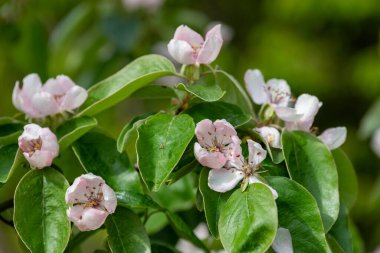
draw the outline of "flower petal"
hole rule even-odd
[[[261,181],[257,178],[255,176],[251,176],[249,179],[249,183],[251,184],[255,183],[259,183],[264,185],[269,188],[270,191],[271,189],[272,194],[275,200],[276,199],[278,198],[278,194],[277,191],[267,184]]]
[[[277,148],[281,148],[281,139],[279,130],[273,127],[267,127],[266,126],[262,127],[253,129],[258,132],[267,142],[271,147]]]
[[[262,148],[260,144],[251,140],[247,140],[249,153],[249,158],[248,160],[250,165],[255,166],[259,164],[266,158],[267,152],[267,151]]]
[[[204,42],[204,41],[201,35],[185,25],[181,25],[176,29],[173,40],[179,40],[187,42],[191,47],[195,47],[199,48]]]
[[[285,107],[276,107],[275,110],[276,114],[280,119],[288,122],[292,122],[300,120],[303,115],[298,113],[295,108]]]
[[[344,127],[338,127],[334,128],[330,128],[325,130],[322,134],[317,137],[324,142],[329,148],[331,150],[335,149],[339,147],[345,142],[347,133],[347,129]]]
[[[55,158],[58,154],[59,152],[59,147],[56,135],[48,128],[42,128],[41,133],[42,144],[41,149],[43,151],[48,151],[52,153]]]
[[[272,244],[272,246],[273,250],[277,253],[293,253],[292,239],[289,230],[281,227],[279,229],[278,227],[277,233],[275,239]]]
[[[179,63],[188,65],[197,63],[196,62],[196,57],[195,59],[194,51],[190,44],[185,41],[172,39],[169,43],[168,46],[168,50],[170,55]]]
[[[210,152],[203,148],[201,146],[199,143],[195,143],[194,148],[194,153],[195,157],[201,165],[214,169],[219,169],[223,167],[226,163],[227,162],[227,158],[223,153],[219,152]]]
[[[377,129],[374,133],[372,137],[371,144],[372,149],[379,158],[380,156],[380,129]]]
[[[267,91],[267,90],[263,76],[260,71],[260,70],[256,69],[254,70],[247,70],[244,77],[246,88],[253,101],[257,104],[262,104],[269,103],[269,97]]]
[[[224,119],[220,120],[216,120],[213,124],[215,128],[215,136],[219,144],[226,145],[232,142],[232,137],[237,135],[237,133],[234,127],[228,122]]]
[[[95,230],[102,226],[102,225],[105,221],[108,215],[108,212],[94,208],[84,208],[84,207],[80,205],[75,205],[77,206],[70,207],[67,212],[67,215],[72,222],[77,226],[80,231],[84,231]]]
[[[71,89],[76,84],[67,76],[63,75],[59,75],[55,78],[52,78],[47,80],[43,87],[43,91],[50,93],[50,94],[58,96],[63,95]]]
[[[83,88],[77,85],[75,85],[69,89],[63,98],[61,104],[60,103],[61,111],[69,111],[75,109],[79,107],[84,103],[88,96],[87,91]]]
[[[314,121],[314,119],[319,109],[322,105],[322,104],[318,99],[316,96],[314,96],[307,94],[301,94],[303,95],[299,96],[296,102],[295,107],[297,114],[302,114],[302,116],[300,120],[298,125],[300,130],[309,131]]]
[[[29,97],[30,101],[34,94],[40,92],[40,91],[42,87],[42,83],[39,76],[37,74],[33,73],[28,75],[23,79],[22,93],[22,97],[23,95],[24,99]]]
[[[39,92],[34,95],[32,99],[32,105],[35,111],[39,113],[43,116],[55,115],[56,114],[60,112],[60,111],[59,107],[54,98],[50,93],[46,92]]]
[[[117,200],[116,195],[112,188],[110,188],[107,184],[103,184],[102,186],[103,198],[103,204],[106,209],[107,209],[108,213],[114,213],[115,210],[117,205]]]
[[[212,122],[212,121],[208,119],[204,119],[196,124],[195,133],[197,139],[201,146],[206,147],[211,147],[213,144],[213,138],[215,134],[215,127]]]
[[[48,151],[36,150],[31,156],[27,153],[24,152],[23,154],[24,156],[31,166],[31,167],[41,169],[47,167],[51,165],[54,157],[52,153]]]
[[[206,34],[206,38],[205,41],[200,50],[196,61],[201,64],[209,64],[214,61],[217,57],[220,51],[223,44],[223,40],[221,32],[221,26],[220,24],[215,26]]]
[[[19,82],[17,81],[14,87],[12,95],[12,102],[13,104],[18,110],[23,111],[23,105],[21,97],[21,90],[19,86]]]
[[[234,188],[244,177],[243,173],[237,170],[231,168],[231,169],[222,168],[220,169],[212,169],[209,173],[208,180],[208,184],[211,189],[218,192],[225,192],[230,190]]]
[[[270,102],[278,106],[284,107],[288,106],[289,101],[291,96],[291,93],[290,88],[286,81],[282,79],[270,79],[267,83],[267,88],[270,99]]]

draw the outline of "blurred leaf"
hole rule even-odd
[[[247,189],[243,192],[239,189],[235,190],[230,197],[221,212],[219,220],[219,229],[220,239],[226,251],[233,253],[244,252],[255,252],[259,253],[264,252],[270,247],[276,235],[278,223],[277,208],[271,192],[268,187],[262,184],[255,183],[249,185]]]
[[[177,170],[173,170],[168,181],[169,184],[172,184],[176,182],[180,179],[182,178],[193,171],[199,168],[201,169],[202,167],[197,160],[193,160],[193,161],[181,167]],[[176,167],[178,167],[177,165]]]
[[[67,148],[78,139],[93,128],[97,126],[97,121],[95,118],[87,116],[82,116],[84,117],[74,118],[69,120],[65,122],[57,128],[56,133],[58,140],[59,140],[60,152],[64,151]]]
[[[340,197],[341,203],[345,206],[350,210],[354,204],[356,200],[358,193],[358,184],[354,168],[351,162],[348,157],[343,150],[339,148],[332,151],[333,156],[336,164],[338,174],[339,188]]]
[[[203,249],[207,252],[209,251],[208,250],[206,246],[198,238],[189,227],[182,219],[181,217],[176,214],[166,210],[166,214],[170,224],[179,236],[191,242],[198,247]]]
[[[116,149],[116,142],[111,138],[97,132],[89,132],[74,143],[73,148],[75,154],[86,171],[102,177],[113,190],[121,192],[130,190],[132,191],[141,192],[142,190],[140,179],[138,174],[130,163],[126,154],[124,153],[120,154]]]
[[[349,229],[349,216],[347,208],[342,204],[340,206],[340,210],[339,215],[337,220],[329,232],[330,235],[335,239],[339,246],[343,249],[345,253],[352,253],[353,251],[353,243],[352,236]]]
[[[120,71],[104,80],[91,87],[88,91],[88,98],[85,103],[81,106],[81,110],[78,115],[94,115],[120,102],[131,95],[135,91],[148,84],[154,80],[167,75],[175,75],[176,71],[173,65],[169,60],[162,56],[156,55],[147,55],[139,58],[130,63]]]
[[[282,140],[283,150],[289,174],[291,178],[305,187],[313,195],[316,200],[321,213],[322,220],[324,225],[325,232],[329,231],[332,226],[335,222],[339,213],[339,203],[338,176],[336,166],[331,153],[325,144],[321,142],[318,138],[306,132],[298,131],[288,132],[286,131],[282,133]]]
[[[380,116],[379,118],[380,112],[380,99],[378,99],[371,107],[369,111],[365,114],[361,121],[359,129],[359,135],[363,138],[367,138],[371,136],[374,132],[376,129],[380,128]]]
[[[138,139],[136,145],[138,157],[138,166],[144,181],[150,190],[158,191],[176,165],[179,161],[184,152],[194,135],[194,130],[195,128],[193,120],[189,115],[183,114],[177,116],[173,116],[166,114],[157,114],[146,121],[138,129]]]
[[[13,145],[9,145],[0,147],[0,183],[4,184],[5,183],[6,183],[16,168],[21,165],[21,164],[24,160],[23,155],[17,144],[11,144]],[[0,187],[1,189],[1,184]]]
[[[152,253],[180,253],[176,248],[171,245],[168,244],[164,242],[158,241],[154,240],[156,241],[151,241],[151,247]]]
[[[208,168],[203,168],[200,175],[199,180],[199,189],[202,195],[205,215],[208,226],[211,233],[215,238],[219,237],[218,225],[220,214],[228,199],[232,193],[231,191],[224,193],[217,192],[209,188],[208,183],[208,176],[210,169]]]
[[[191,107],[184,112],[188,114],[193,117],[195,124],[204,119],[209,119],[213,121],[219,119],[224,119],[236,127],[240,126],[248,122],[251,118],[251,116],[243,112],[242,109],[235,105],[222,102],[214,102],[210,103],[203,103],[197,104]]]
[[[41,170],[31,170],[21,179],[15,193],[14,222],[17,231],[22,240],[31,252],[42,253],[59,253],[63,252],[69,240],[71,227],[70,222],[67,218],[66,212],[67,206],[65,202],[65,193],[69,185],[63,175],[51,168],[45,168]]]
[[[23,126],[22,122],[20,122],[9,117],[1,117],[0,120],[0,146],[9,145],[7,144],[17,143],[18,137],[22,134],[23,130]]]
[[[312,253],[327,252],[327,244],[322,221],[316,201],[310,193],[303,187],[294,181],[284,177],[267,177],[266,179],[277,192],[278,196],[276,203],[278,210],[279,226],[288,229],[291,235],[294,252],[307,252]]]
[[[107,230],[108,236],[108,243],[113,253],[151,253],[149,238],[144,227],[139,218],[135,213],[128,209],[120,206],[118,206],[115,213],[108,216],[105,225]]]
[[[329,234],[327,234],[326,237],[328,243],[329,251],[326,252],[333,253],[346,253],[335,239],[334,237]]]
[[[118,205],[124,206],[132,209],[139,208],[145,208],[162,209],[150,196],[142,194],[138,192],[130,191],[125,191],[121,192],[116,192],[117,199],[118,201]]]

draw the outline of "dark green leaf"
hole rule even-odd
[[[151,253],[149,238],[144,227],[139,218],[135,213],[128,209],[123,207],[118,206],[115,213],[108,217],[105,223],[108,235],[108,242],[112,252],[115,253]]]
[[[63,252],[69,240],[71,227],[66,214],[65,192],[69,185],[63,175],[51,168],[45,168],[41,170],[33,170],[27,173],[20,181],[15,193],[14,222],[17,231],[22,240],[31,252],[40,253],[45,253]]]
[[[152,253],[180,253],[175,247],[164,242],[158,241],[151,241],[151,247]]]
[[[196,104],[184,112],[188,114],[193,118],[196,123],[204,119],[209,119],[213,121],[219,119],[225,119],[234,126],[237,127],[246,123],[251,119],[251,116],[243,112],[242,109],[235,105],[222,102],[215,102],[211,103],[204,103]]]
[[[294,181],[283,177],[266,177],[267,180],[273,188],[277,190],[278,196],[276,202],[278,210],[279,226],[288,229],[291,235],[294,252],[306,252],[313,253],[326,252],[327,248],[327,245],[322,221],[317,204],[312,195],[303,187]]]
[[[137,208],[145,208],[162,209],[150,196],[142,194],[137,192],[129,191],[126,191],[122,192],[116,192],[116,194],[118,201],[118,205],[121,205],[132,209]]]
[[[91,87],[88,91],[88,98],[81,108],[79,115],[94,115],[120,102],[129,96],[138,89],[163,76],[171,75],[175,75],[176,71],[174,65],[165,57],[157,55],[147,55],[139,58],[130,63],[117,73]]]
[[[224,193],[217,192],[209,188],[208,183],[208,176],[210,169],[206,168],[203,168],[200,175],[199,180],[199,189],[202,195],[203,199],[204,210],[206,218],[207,223],[211,233],[215,238],[219,238],[218,224],[221,211],[230,196],[232,191]]]
[[[75,154],[86,171],[102,177],[110,187],[117,191],[121,192],[130,190],[138,192],[142,191],[140,180],[138,174],[130,163],[126,154],[124,153],[120,154],[116,149],[116,142],[111,138],[97,132],[89,132],[74,143],[73,148]]]
[[[0,146],[3,146],[15,143],[17,143],[17,141],[18,137],[22,134],[23,130],[23,126],[22,122],[20,122],[9,117],[4,117],[0,118]]]
[[[19,149],[17,144],[13,144],[9,145],[0,147],[0,183],[6,183],[14,170],[21,164],[24,160],[22,153]]]
[[[380,128],[380,116],[379,118],[380,112],[380,99],[378,99],[372,106],[370,109],[365,115],[360,123],[359,134],[362,138],[367,138],[371,136],[376,129]]]
[[[329,234],[327,234],[326,237],[328,243],[329,251],[326,252],[330,253],[346,253],[338,243],[335,239],[334,237]]]
[[[351,162],[348,157],[342,149],[336,149],[332,151],[332,152],[337,168],[338,175],[339,181],[339,187],[340,199],[342,203],[350,210],[354,204],[356,200],[358,192],[358,184],[354,168]]]
[[[247,252],[254,252],[261,253],[267,251],[276,235],[276,231],[278,226],[277,209],[272,193],[266,185],[256,183],[248,186],[247,190],[242,192],[238,189],[231,195],[224,207],[220,215],[219,222],[219,232],[221,241],[225,249],[230,253]]]
[[[194,135],[195,126],[192,118],[185,114],[174,116],[166,114],[158,114],[151,117],[138,128],[138,139],[136,145],[138,157],[138,166],[144,181],[150,190],[158,191],[178,162]]]
[[[348,211],[346,207],[342,204],[340,206],[340,210],[339,215],[337,220],[329,232],[329,233],[336,241],[344,251],[346,253],[352,253],[353,251],[353,243],[352,236],[349,229],[349,220]]]
[[[78,139],[97,125],[97,121],[95,118],[87,116],[83,116],[83,117],[74,118],[64,123],[57,128],[56,134],[59,141],[60,151],[61,152],[65,150],[67,148]]]
[[[300,131],[289,132],[285,131],[282,135],[282,140],[283,150],[289,174],[291,178],[301,184],[313,195],[317,202],[321,215],[325,231],[326,233],[331,228],[338,216],[339,210],[339,202],[338,179],[336,166],[331,153],[325,144],[321,142],[318,138],[308,133]]]
[[[129,98],[138,99],[149,100],[154,99],[152,100],[167,99],[171,99],[177,97],[177,96],[175,92],[172,88],[165,86],[164,86],[153,84],[154,85],[149,85],[141,88],[133,93]]]

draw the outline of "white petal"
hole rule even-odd
[[[226,163],[227,162],[227,158],[223,153],[219,152],[210,152],[200,146],[199,143],[195,143],[194,148],[194,153],[195,157],[201,165],[214,169],[219,169],[223,167]]]
[[[54,98],[50,93],[44,92],[39,92],[33,96],[32,103],[32,105],[35,111],[39,112],[42,116],[45,116],[54,115],[60,112],[59,108]]]
[[[200,50],[197,58],[197,62],[201,64],[209,64],[214,61],[217,57],[221,49],[223,42],[223,40],[221,32],[221,25],[217,25],[211,29],[206,35],[206,39]]]
[[[253,129],[258,132],[267,142],[271,147],[277,148],[281,148],[281,141],[280,134],[279,130],[273,127],[269,127],[263,126],[265,127],[257,128]]]
[[[300,120],[303,115],[304,114],[298,114],[298,113],[295,108],[285,107],[276,107],[275,110],[276,114],[280,119],[288,122],[292,122]]]
[[[278,106],[285,107],[287,106],[291,96],[291,93],[290,88],[286,81],[282,79],[270,79],[267,83],[267,88],[270,100],[270,103],[274,104]]]
[[[269,189],[272,193],[274,199],[277,199],[278,198],[278,194],[277,191],[267,184],[261,181],[257,178],[255,176],[251,176],[249,179],[249,183],[251,184],[255,183],[259,183],[264,185],[269,188]]]
[[[204,42],[204,41],[201,35],[185,25],[181,25],[176,29],[173,40],[179,40],[187,42],[190,46],[195,47],[201,47],[201,46]]]
[[[23,96],[30,98],[30,101],[33,95],[41,90],[42,86],[42,83],[38,75],[33,73],[26,76],[23,80],[22,92]]]
[[[102,203],[109,213],[114,213],[115,210],[117,205],[117,199],[115,193],[112,188],[110,188],[107,184],[103,184],[102,188],[103,196],[104,199]]]
[[[108,212],[101,210],[93,208],[83,208],[83,206],[77,205],[76,206],[70,207],[67,212],[67,215],[72,222],[77,226],[80,231],[84,231],[95,230],[99,228],[105,221],[108,215]]]
[[[264,79],[261,73],[258,69],[254,69],[256,70],[247,70],[244,77],[246,88],[253,101],[257,104],[262,104],[269,103],[269,98],[266,88],[267,90]]]
[[[22,101],[21,96],[21,90],[19,86],[19,82],[17,81],[13,90],[12,96],[12,100],[13,104],[18,110],[23,111]]]
[[[247,140],[249,153],[249,163],[254,166],[258,165],[259,164],[266,158],[267,152],[267,151],[262,148],[260,144],[251,140]]]
[[[380,156],[380,129],[377,129],[373,135],[372,137],[371,144],[372,149],[379,158]]]
[[[278,228],[276,236],[274,242],[272,243],[272,247],[275,252],[278,253],[293,253],[293,251],[292,240],[291,235],[288,229],[283,228],[279,227],[281,228]]]
[[[215,128],[215,137],[219,144],[227,145],[232,142],[232,137],[237,135],[237,133],[234,127],[228,122],[224,119],[220,120],[216,120],[213,124]]]
[[[318,111],[322,104],[320,102],[316,96],[314,96],[307,94],[301,94],[303,95],[299,96],[296,102],[295,107],[297,114],[302,114],[300,121],[306,122],[310,123],[309,129],[311,127],[315,117],[318,112]]]
[[[87,91],[83,88],[79,86],[75,85],[69,89],[64,97],[60,106],[61,107],[60,111],[68,111],[73,110],[79,107],[84,103],[88,96]]]
[[[168,45],[168,49],[169,53],[173,58],[175,60],[179,63],[188,65],[196,63],[196,59],[193,48],[186,41],[180,40],[176,40],[172,39],[169,43]]]
[[[329,148],[331,150],[335,149],[339,147],[344,143],[346,139],[347,131],[345,127],[338,127],[334,128],[330,128],[325,130],[322,134],[317,137],[324,142]]]
[[[222,168],[220,169],[212,169],[209,173],[208,180],[208,184],[211,189],[218,192],[226,192],[232,189],[242,180],[244,176],[243,173],[231,168],[232,169],[228,169]]]
[[[68,76],[62,75],[60,75],[55,78],[48,79],[46,83],[44,84],[43,89],[45,91],[53,95],[63,95],[69,91],[75,84]]]

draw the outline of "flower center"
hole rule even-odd
[[[34,139],[27,142],[25,150],[23,150],[23,151],[28,153],[30,158],[34,153],[35,151],[40,150],[41,150],[42,146],[42,140],[40,136],[38,139]]]
[[[266,139],[267,139],[268,144],[272,145],[274,140],[274,138],[272,134],[269,134]]]
[[[271,102],[275,104],[279,104],[285,98],[290,96],[291,95],[287,92],[278,88],[273,88],[269,86],[267,88],[270,94]]]
[[[88,202],[84,203],[83,204],[84,208],[91,207],[99,207],[101,202],[103,201],[103,193],[101,189],[102,183],[100,183],[99,186],[99,188],[93,187],[92,188],[88,186],[86,187],[87,193],[84,194],[84,197],[87,198]]]

